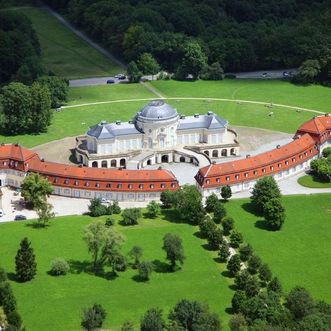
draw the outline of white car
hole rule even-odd
[[[2,209],[0,209],[0,217],[4,216],[4,213]]]
[[[101,200],[102,203],[108,203],[109,205],[110,201],[110,200],[103,198]]]

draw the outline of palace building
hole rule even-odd
[[[162,100],[156,100],[150,102],[137,113],[132,121],[126,122],[117,121],[113,124],[103,120],[89,129],[86,135],[77,138],[76,157],[78,162],[89,167],[110,168],[125,167],[129,169],[138,169],[151,164],[174,162],[186,162],[199,164],[195,153],[204,154],[207,159],[239,155],[239,145],[236,133],[228,128],[228,122],[212,112],[203,115],[197,114],[190,116],[179,115],[177,110]]]
[[[222,186],[229,185],[234,193],[253,188],[257,180],[264,176],[272,176],[277,180],[285,179],[290,176],[308,169],[311,161],[320,156],[322,150],[326,147],[331,145],[331,117],[329,113],[323,116],[317,116],[301,125],[294,137],[293,141],[283,146],[278,146],[273,150],[254,156],[247,155],[245,159],[241,159],[229,162],[212,164],[200,169],[195,177],[197,187],[204,197],[213,193],[220,194]]]

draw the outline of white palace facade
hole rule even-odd
[[[199,165],[197,154],[203,155],[207,160],[239,155],[239,145],[236,133],[228,128],[228,122],[212,112],[203,115],[197,114],[190,116],[179,115],[175,109],[160,99],[151,102],[138,112],[132,121],[126,122],[117,121],[113,124],[103,121],[91,127],[85,135],[77,138],[76,157],[79,163],[89,167],[108,168],[127,167],[133,169],[138,169],[148,165],[171,162],[187,162]]]

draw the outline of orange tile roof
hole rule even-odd
[[[264,153],[244,159],[223,163],[213,164],[200,169],[200,174],[206,177],[210,177],[233,173],[251,170],[256,168],[263,167],[276,162],[287,159],[294,155],[303,151],[310,146],[314,146],[315,142],[313,138],[309,134],[305,134],[299,138],[294,140],[288,144]]]
[[[299,127],[298,131],[316,134],[322,134],[326,131],[331,129],[331,116],[327,114],[325,116],[321,116],[315,117],[312,119],[306,122]]]
[[[130,170],[108,169],[85,167],[81,167],[62,164],[51,162],[34,161],[29,167],[30,171],[34,171],[46,175],[51,175],[61,177],[65,177],[78,179],[95,180],[113,181],[117,182],[122,181],[130,181],[134,182],[137,181],[141,182],[158,181],[173,181],[177,179],[172,172],[165,170]]]
[[[10,158],[19,161],[25,161],[37,155],[38,154],[17,144],[7,144],[5,145],[0,145],[0,157],[3,158]]]

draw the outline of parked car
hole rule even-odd
[[[1,218],[4,214],[3,210],[1,208],[0,210],[0,216]]]
[[[26,216],[22,215],[16,215],[14,219],[15,221],[26,220],[27,219]]]
[[[268,73],[264,72],[262,75],[262,77],[265,77],[263,78],[267,77]]]
[[[120,80],[122,80],[126,79],[126,76],[123,74],[118,74],[114,76],[116,78]]]
[[[109,205],[110,201],[109,199],[102,198],[101,201],[103,203],[108,203]]]
[[[113,84],[116,82],[112,79],[108,79],[107,82],[107,84]]]

